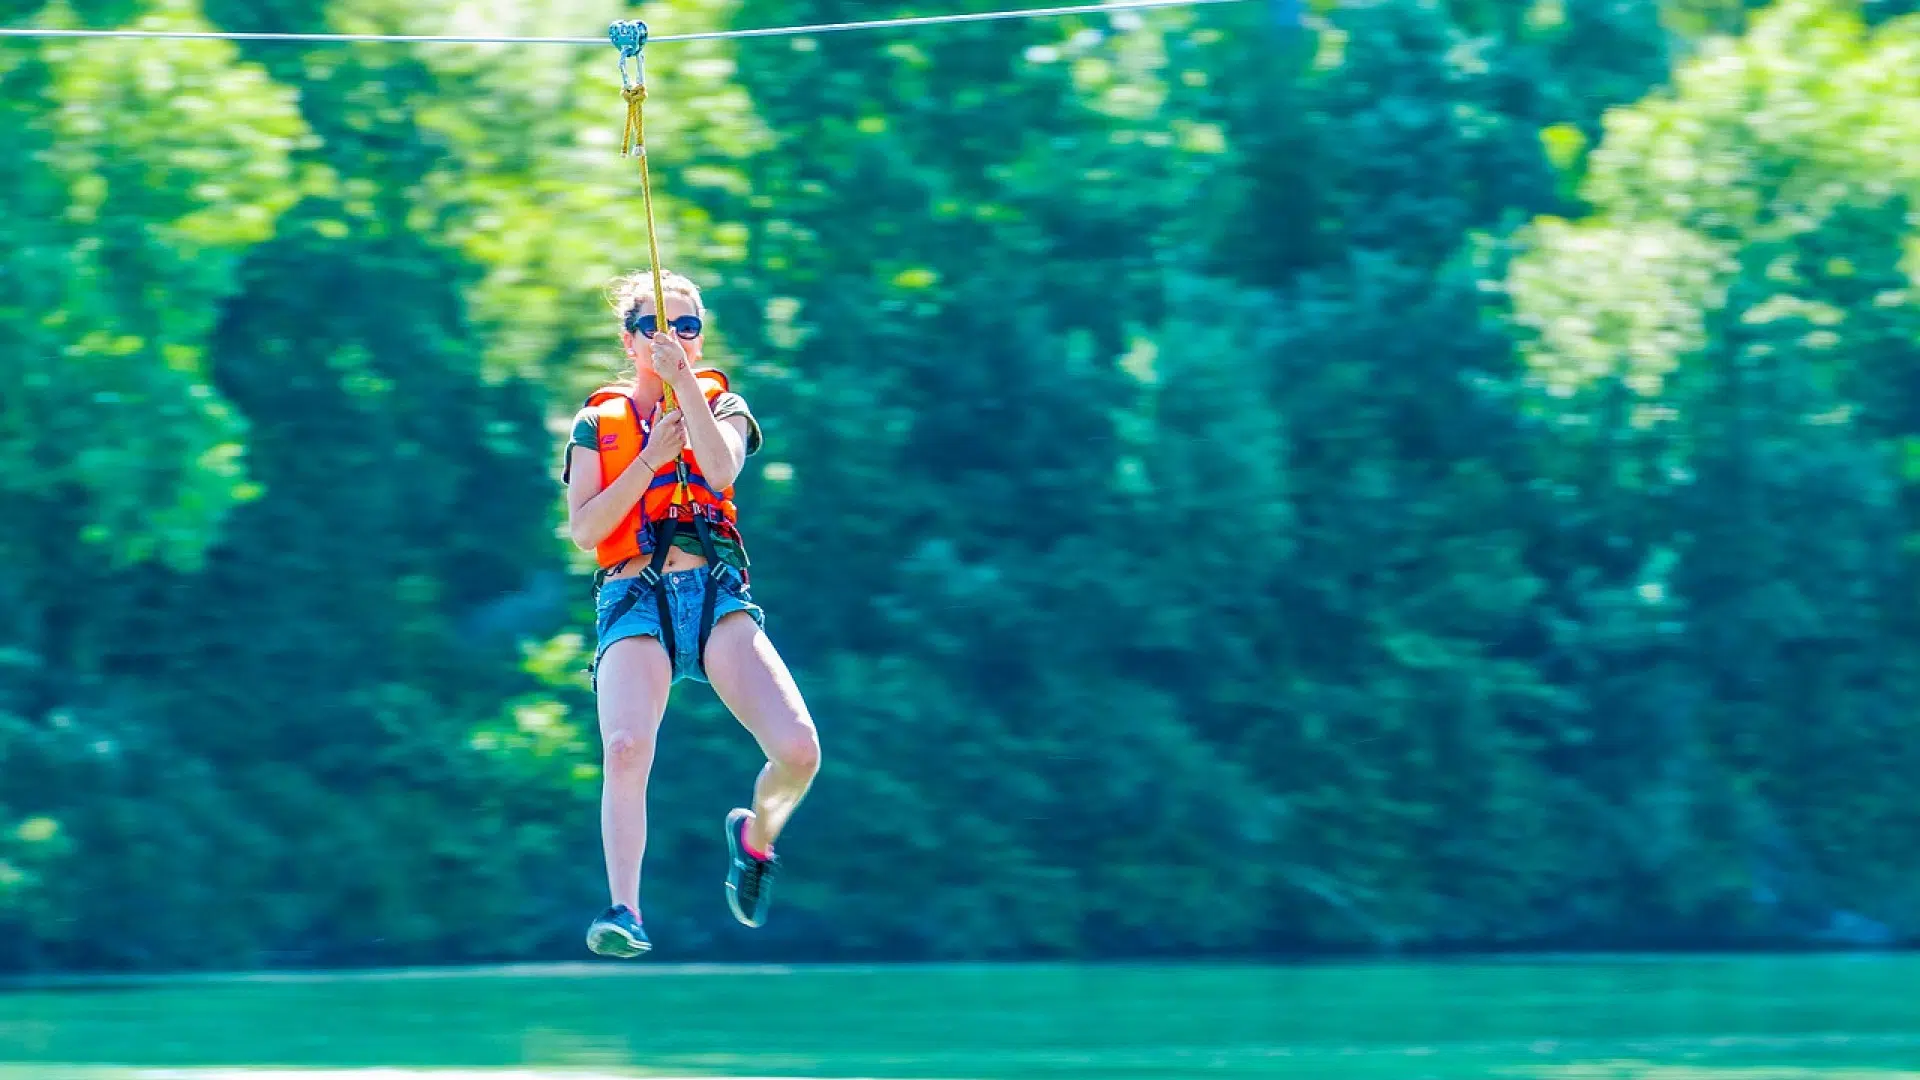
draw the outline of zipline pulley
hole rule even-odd
[[[639,20],[620,20],[612,23],[609,28],[609,37],[620,54],[619,66],[624,90],[636,85],[644,85],[643,50],[650,34],[645,23]],[[629,78],[626,65],[628,58],[634,61],[634,74]]]

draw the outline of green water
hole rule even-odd
[[[518,1080],[622,1076],[1087,1079],[1188,1077],[1553,1078],[1557,1080],[1920,1080],[1920,956],[1717,959],[1634,959],[1279,967],[1102,967],[706,968],[635,964],[309,976],[285,975],[20,988],[0,992],[0,1078],[61,1080],[243,1080],[296,1070],[333,1070],[345,1080],[453,1080],[503,1070]]]

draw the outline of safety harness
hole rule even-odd
[[[671,659],[677,655],[674,625],[663,570],[674,540],[684,523],[675,517],[642,527],[652,530],[655,545],[649,565],[633,578],[625,579],[628,587],[609,613],[606,622],[610,628],[636,605],[644,591],[652,591],[657,602],[662,644]],[[695,517],[692,524],[710,569],[704,587],[696,657],[703,673],[706,647],[713,627],[719,582],[722,575],[741,573],[730,565],[720,562],[711,535],[711,529],[704,517]],[[606,576],[621,567],[617,566],[596,575],[594,594],[596,604]]]

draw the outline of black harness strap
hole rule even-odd
[[[677,523],[671,520],[658,522],[655,530],[658,537],[649,565],[633,578],[627,581],[626,590],[615,603],[606,618],[606,626],[610,628],[629,612],[638,601],[643,588],[652,588],[658,599],[664,644],[671,656],[673,648],[672,633],[662,571],[670,551],[670,542]],[[625,563],[610,568],[607,573],[617,572]]]
[[[703,602],[700,624],[697,660],[704,675],[706,647],[714,624],[719,576],[730,569],[719,561],[708,521],[704,516],[696,513],[693,520],[696,535],[708,564],[708,573],[703,592]]]
[[[655,547],[648,569],[639,577],[654,591],[662,642],[671,665],[676,662],[677,655],[670,604],[664,578],[664,569],[678,530],[678,521],[670,517],[655,525]],[[639,581],[636,581],[635,592],[639,587]]]

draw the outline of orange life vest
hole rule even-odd
[[[737,537],[737,515],[731,486],[716,492],[701,473],[691,445],[682,452],[687,469],[683,484],[676,461],[659,468],[637,504],[595,549],[599,565],[607,569],[654,550],[653,525],[670,518],[690,522],[700,516],[724,533]],[[613,385],[594,391],[585,404],[597,412],[598,452],[603,486],[609,485],[639,458],[654,417],[643,418],[629,386]],[[700,369],[696,374],[709,406],[730,387],[724,374],[716,369]]]

